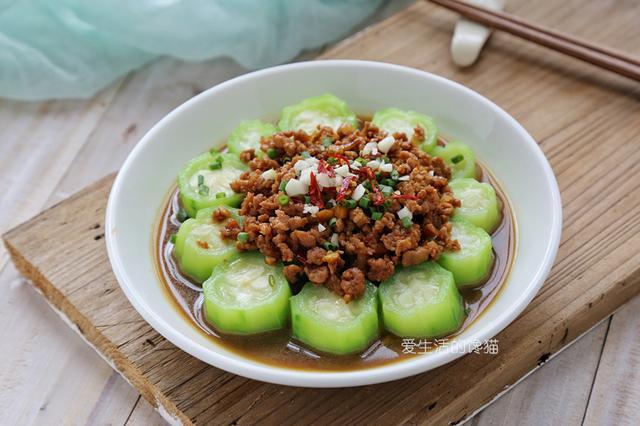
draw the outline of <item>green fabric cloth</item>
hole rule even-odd
[[[381,0],[89,0],[0,0],[0,97],[28,100],[40,100],[54,98],[88,98],[120,76],[161,55],[192,61],[197,61],[224,56],[231,57],[246,68],[255,69],[288,61],[305,49],[317,47],[343,37],[380,5]]]

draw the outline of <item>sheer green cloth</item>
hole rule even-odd
[[[224,56],[232,58],[245,67],[255,69],[288,61],[305,49],[317,47],[345,36],[381,4],[381,0],[91,0],[0,0],[0,97],[28,100],[38,100],[54,98],[88,98],[120,76],[161,55],[192,61],[197,61]]]

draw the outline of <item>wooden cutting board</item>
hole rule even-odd
[[[499,354],[471,354],[431,372],[387,384],[347,389],[304,389],[265,384],[229,374],[196,360],[167,342],[136,313],[119,288],[108,263],[103,232],[104,211],[113,176],[109,176],[4,235],[5,242],[18,269],[31,280],[63,318],[169,420],[186,423],[424,423],[444,424],[463,420],[536,368],[640,291],[640,120],[640,94],[638,84],[499,33],[494,35],[479,64],[470,70],[458,70],[449,62],[448,47],[455,16],[425,3],[418,4],[360,33],[323,54],[323,58],[356,58],[392,62],[432,71],[468,85],[501,105],[529,130],[550,159],[561,186],[565,218],[562,243],[555,266],[538,296],[518,319],[498,335]],[[610,2],[567,2],[511,0],[509,11],[638,54],[640,3],[619,1],[613,11]]]

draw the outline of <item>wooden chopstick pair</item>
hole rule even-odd
[[[456,12],[478,23],[503,31],[576,58],[640,82],[640,59],[607,47],[601,46],[558,31],[546,28],[510,14],[492,10],[458,0],[430,0],[431,2]]]

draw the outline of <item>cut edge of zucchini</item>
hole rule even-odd
[[[341,297],[325,287],[316,286],[308,282],[299,293],[291,298],[291,325],[293,338],[321,352],[339,355],[344,355],[362,352],[379,336],[380,328],[377,295],[377,288],[371,283],[366,284],[365,294],[360,298],[347,303]],[[351,310],[354,306],[361,310],[354,316]],[[324,309],[328,315],[322,315],[318,313],[318,309]],[[343,320],[337,319],[340,315],[344,316]]]
[[[284,328],[288,323],[290,316],[290,308],[289,299],[292,294],[288,283],[282,272],[282,266],[271,266],[264,263],[264,256],[257,253],[241,253],[237,258],[230,262],[219,265],[214,269],[211,276],[203,285],[204,297],[203,311],[206,321],[220,332],[228,334],[246,335],[263,333]]]
[[[301,130],[309,134],[314,133],[318,125],[325,127],[331,127],[334,131],[345,124],[350,124],[356,127],[358,123],[356,114],[351,111],[345,101],[330,93],[326,93],[321,95],[304,99],[298,103],[286,106],[282,110],[278,126],[282,131]],[[302,115],[313,116],[315,113],[315,117],[308,117],[304,120],[299,120]]]
[[[454,216],[450,220],[453,226],[451,236],[451,238],[458,240],[462,248],[457,251],[446,251],[442,253],[437,262],[444,268],[450,271],[453,275],[458,288],[471,288],[476,287],[484,283],[490,276],[493,270],[495,263],[495,255],[493,249],[493,243],[491,237],[486,231],[467,220],[461,217]],[[470,251],[464,240],[466,236],[474,239],[473,243],[475,244],[474,251]],[[463,232],[466,234],[459,234]]]
[[[382,321],[386,329],[397,336],[409,338],[436,338],[449,335],[460,329],[466,317],[464,302],[455,283],[452,273],[434,262],[425,262],[418,265],[401,269],[389,279],[380,284],[379,293]],[[402,286],[402,292],[399,296],[396,286]],[[399,281],[404,278],[410,281]]]
[[[392,134],[398,132],[404,133],[409,140],[413,140],[414,130],[416,126],[420,126],[424,131],[424,141],[419,145],[422,149],[428,152],[436,143],[438,133],[438,129],[434,119],[428,115],[409,110],[406,111],[393,107],[377,111],[372,118],[372,123],[384,131]],[[397,123],[394,127],[387,124],[389,121]],[[398,125],[402,122],[405,122],[401,125]]]

